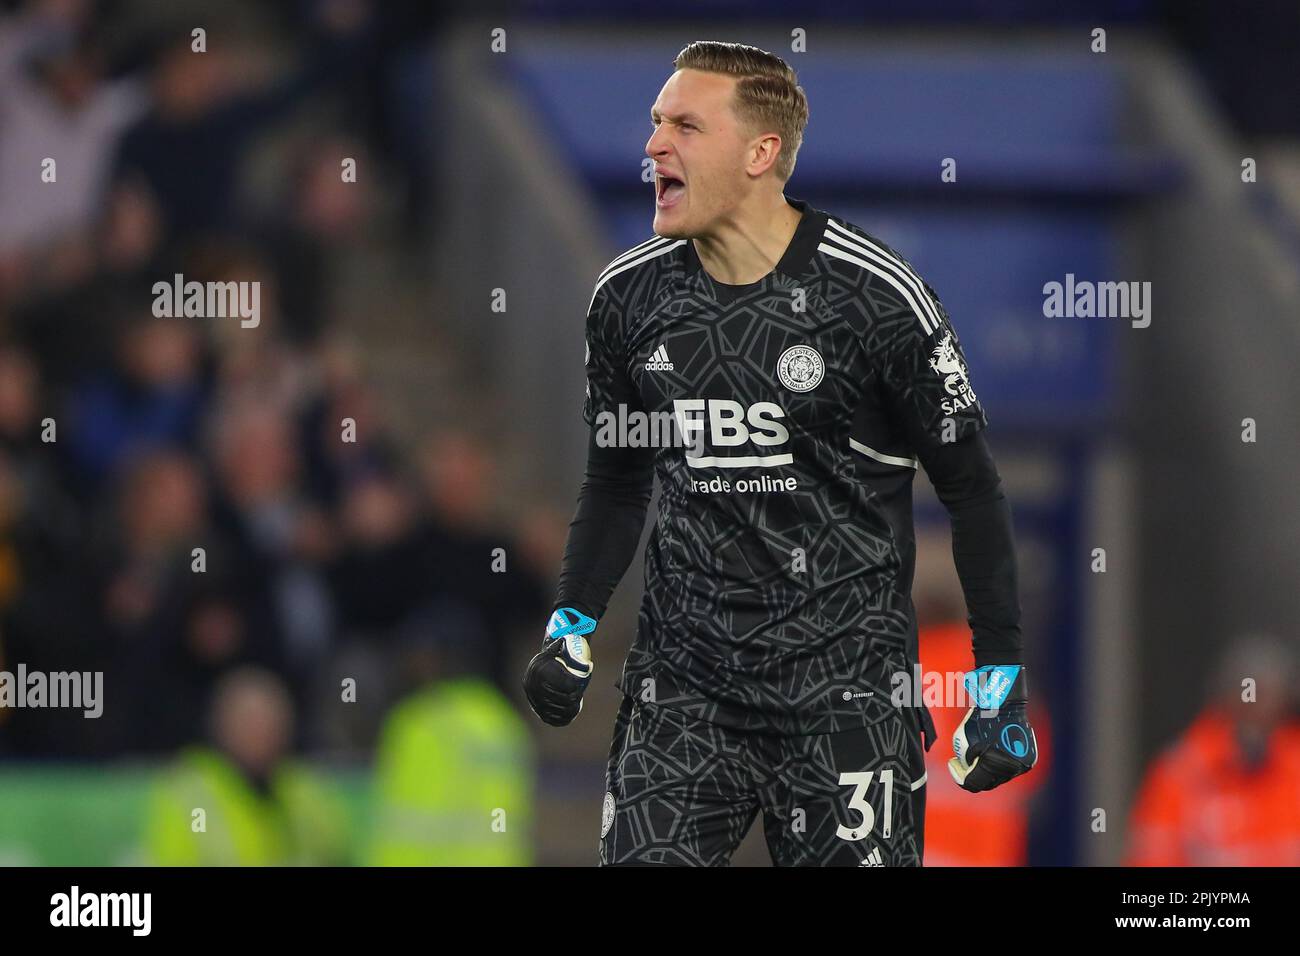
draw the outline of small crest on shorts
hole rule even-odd
[[[600,835],[602,839],[607,835],[613,823],[615,814],[615,800],[612,792],[607,791],[605,795],[602,808],[601,829]]]

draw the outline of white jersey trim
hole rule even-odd
[[[854,450],[881,463],[913,468],[918,468],[920,462],[915,458],[908,458],[889,455],[879,452],[854,439],[850,438],[849,445]]]
[[[710,467],[730,468],[749,467],[768,467],[793,464],[793,454],[787,453],[770,456],[750,456],[728,457],[707,456],[695,457],[686,456],[685,460],[688,466],[697,468]]]
[[[615,275],[662,255],[684,244],[687,240],[683,239],[672,241],[661,239],[670,244],[659,247],[653,247],[654,240],[650,240],[615,259],[598,278],[588,308],[588,314],[600,288]]]
[[[942,325],[937,307],[918,276],[898,259],[862,237],[855,235],[828,219],[828,227],[823,236],[824,240],[836,243],[846,251],[856,253],[868,261],[849,259],[883,278],[894,277],[889,283],[901,292],[912,307],[928,336]],[[823,245],[818,248],[825,252],[827,247]],[[904,289],[895,278],[905,284]],[[837,258],[847,258],[841,254]]]

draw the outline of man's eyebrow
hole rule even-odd
[[[685,122],[691,123],[695,125],[701,125],[702,121],[700,117],[694,113],[688,112],[674,115],[662,114],[656,109],[652,107],[650,113],[652,121],[656,121],[662,119],[674,124],[679,124]]]

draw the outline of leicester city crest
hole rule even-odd
[[[777,374],[782,384],[788,389],[798,392],[806,392],[816,387],[823,379],[825,372],[825,364],[819,353],[809,346],[800,345],[791,347],[781,354],[777,364]]]
[[[607,791],[605,795],[602,807],[601,836],[602,840],[607,835],[614,821],[615,813],[615,800],[612,792]]]

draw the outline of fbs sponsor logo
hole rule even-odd
[[[651,356],[644,366],[647,371],[674,371],[674,364],[670,361],[665,344],[661,344]]]
[[[151,912],[152,894],[147,892],[123,893],[82,893],[77,885],[73,885],[68,893],[56,893],[50,899],[51,908],[50,925],[54,927],[130,927],[134,936],[148,936],[151,931]]]
[[[686,449],[686,463],[693,468],[715,467],[726,468],[769,467],[793,464],[792,454],[784,447],[790,440],[790,431],[782,422],[786,412],[773,402],[760,402],[747,406],[730,399],[673,399],[672,412],[631,409],[621,402],[616,408],[597,412],[593,421],[598,447],[680,447]],[[764,451],[768,454],[745,454],[746,451]],[[729,451],[726,455],[710,454],[719,450]]]
[[[678,426],[690,452],[685,456],[688,466],[697,468],[708,467],[736,468],[749,467],[769,467],[793,464],[793,456],[787,451],[775,451],[790,441],[790,432],[780,420],[785,418],[785,411],[773,402],[758,402],[747,406],[735,401],[722,399],[674,399],[673,407]],[[722,449],[732,449],[753,444],[757,449],[773,452],[765,455],[711,455],[706,452]]]

